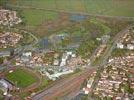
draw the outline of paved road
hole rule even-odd
[[[92,70],[96,70],[91,68],[90,68],[85,71],[81,73],[82,74],[73,78],[66,79],[57,84],[56,84],[50,88],[43,91],[39,93],[32,97],[32,100],[52,100],[57,97],[63,96],[64,94],[64,92],[69,92],[73,90],[74,91],[76,90],[74,90],[77,86],[79,89],[79,87],[83,81],[85,79],[94,71]],[[113,39],[113,45],[108,48],[104,54],[103,59],[103,61],[101,63],[101,67],[99,67],[99,69],[103,69],[103,67],[107,62],[107,60],[111,54],[112,51],[116,45],[116,44],[120,39],[123,35],[125,35],[129,28],[130,30],[130,28],[134,26],[130,26],[128,27],[124,30],[118,33]],[[97,80],[95,80],[95,83],[97,83]],[[95,84],[93,87],[94,89]]]

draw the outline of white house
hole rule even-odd
[[[53,63],[56,67],[57,66],[59,65],[59,60],[55,59]]]
[[[72,55],[72,51],[67,51],[67,55],[70,56],[68,55]]]
[[[76,56],[75,52],[74,54],[73,52],[72,57],[75,58]]]
[[[134,45],[132,44],[127,44],[127,49],[132,50],[134,50]]]
[[[23,56],[30,57],[32,56],[32,52],[26,52],[22,54]]]
[[[11,52],[9,51],[3,51],[1,52],[0,53],[0,57],[6,57],[10,56]]]
[[[121,43],[117,43],[117,48],[123,49],[124,47],[125,46]]]

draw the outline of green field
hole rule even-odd
[[[58,18],[58,13],[54,11],[58,11],[61,10],[67,12],[81,12],[98,15],[98,14],[101,15],[117,16],[134,17],[134,0],[14,0],[14,2],[10,0],[7,1],[9,2],[6,2],[7,6],[15,8],[19,9],[17,8],[19,7],[22,11],[22,15],[24,18],[24,19],[26,22],[27,27],[36,28],[33,26],[37,26],[47,21],[53,20],[57,20],[55,19]],[[39,9],[41,8],[42,10]]]
[[[56,30],[62,29],[63,24],[68,25],[65,23],[61,23],[65,21],[63,21],[58,23],[55,23],[58,19],[62,19],[66,16],[61,17],[62,14],[57,11],[68,12],[82,12],[91,14],[96,15],[103,15],[125,17],[134,17],[134,0],[7,0],[9,2],[6,2],[7,7],[11,8],[12,9],[17,9],[20,11],[19,13],[22,17],[25,26],[20,26],[20,28],[26,29],[26,30],[34,32],[40,35],[41,37],[45,35],[43,34],[50,34],[49,27],[51,31],[51,34],[54,30],[54,34]],[[92,19],[93,24],[99,24],[96,26],[101,26],[102,29],[103,27],[104,33],[106,33],[110,32],[110,29],[106,26],[93,20]],[[45,23],[51,21],[55,21],[51,23],[54,23],[53,25],[47,24]],[[73,33],[76,34],[80,34],[81,36],[81,32],[79,30]],[[60,26],[57,28],[55,28],[55,26]],[[54,25],[54,29],[53,27]]]
[[[22,11],[22,16],[24,17],[27,24],[28,25],[33,26],[40,25],[40,24],[49,20],[53,20],[57,18],[58,16],[58,14],[54,12],[45,11],[39,10],[27,9]]]
[[[98,19],[93,18],[89,21],[92,23],[96,25],[101,27],[104,32],[104,34],[107,34],[111,32],[111,29],[107,26],[101,23]]]
[[[19,87],[24,88],[34,83],[35,81],[36,83],[36,80],[32,74],[31,74],[27,71],[20,69],[15,70],[14,72],[10,73],[7,74],[7,79],[14,83],[15,84]]]
[[[120,16],[124,16],[133,17],[134,15],[134,5],[133,7],[134,3],[134,0],[15,0],[17,1],[12,3],[15,4],[19,6],[19,7],[24,6],[39,8],[48,9],[57,10],[61,10],[75,12],[75,11],[80,12],[88,12],[90,14],[98,14],[107,15]],[[11,2],[10,4],[12,4]]]

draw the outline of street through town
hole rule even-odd
[[[98,68],[99,69],[103,69],[103,67],[102,66],[106,64],[108,58],[111,54],[112,51],[116,45],[116,44],[120,39],[128,30],[129,29],[134,26],[130,26],[128,27],[124,30],[118,33],[113,39],[113,43],[105,52],[103,58],[104,58],[100,65],[101,65],[101,67],[99,66],[101,68],[95,67],[90,67],[84,71],[82,72],[81,73],[81,74],[73,78],[70,77],[70,78],[63,80],[59,83],[54,85],[55,86],[49,87],[51,88],[45,89],[45,90],[38,93],[32,97],[32,100],[52,100],[56,98],[65,95],[62,93],[67,92],[68,92],[75,88],[76,90],[76,85],[79,89],[80,86],[87,77],[91,75],[90,74]],[[95,80],[95,84],[97,82],[97,80]],[[94,88],[95,85],[92,87]]]

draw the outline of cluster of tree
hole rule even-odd
[[[4,59],[0,57],[0,64],[2,64]]]
[[[98,42],[95,38],[91,38],[87,36],[87,38],[85,38],[84,42],[83,40],[78,50],[78,52],[81,56],[85,58],[85,57],[89,57],[97,47],[99,43]]]
[[[124,56],[128,50],[126,49],[119,49],[117,48],[113,50],[112,55],[112,56],[116,57],[115,56],[119,57],[117,56]]]
[[[0,0],[0,7],[4,7],[9,0]]]

